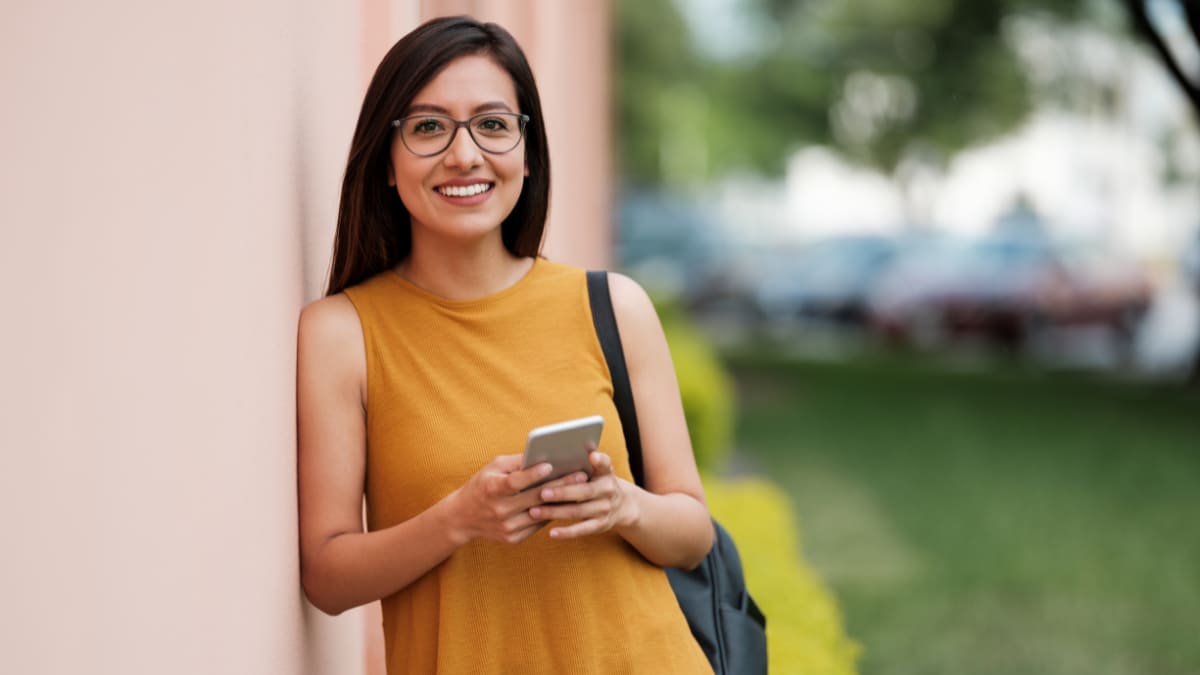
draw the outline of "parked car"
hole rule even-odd
[[[1061,246],[1042,236],[1005,234],[964,241],[948,239],[904,257],[881,278],[868,304],[869,322],[876,331],[890,338],[929,347],[961,336],[980,336],[1010,347],[1020,346],[1044,328],[1091,325],[1108,326],[1120,341],[1129,343],[1151,300],[1151,284],[1143,269],[1113,255],[1082,246]]]
[[[1200,226],[1193,233],[1181,258],[1181,268],[1187,284],[1196,293],[1200,294]]]
[[[618,267],[631,274],[654,291],[676,297],[689,306],[701,303],[722,292],[731,274],[730,247],[713,216],[701,207],[678,196],[646,191],[627,191],[618,202],[616,212],[615,258]]]
[[[884,271],[896,253],[897,243],[893,238],[870,235],[834,236],[812,244],[795,255],[788,263],[766,273],[755,288],[754,301],[759,314],[765,318],[802,318],[826,320],[842,323],[857,324],[864,320],[867,299],[880,273]]]

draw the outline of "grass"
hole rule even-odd
[[[1071,374],[1053,375],[1012,367],[992,372],[952,372],[891,357],[836,364],[788,360],[759,353],[730,358],[742,402],[737,434],[738,459],[781,483],[797,505],[806,555],[841,601],[850,636],[862,644],[861,672],[867,675],[932,673],[1009,674],[1193,674],[1200,671],[1200,526],[1200,388],[1123,383]]]

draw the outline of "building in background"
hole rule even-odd
[[[54,3],[6,3],[0,11],[0,173],[1,273],[6,294],[0,353],[0,498],[7,530],[0,576],[6,606],[0,624],[0,671],[13,673],[344,674],[374,671],[379,660],[366,649],[375,623],[360,610],[332,619],[308,607],[300,591],[296,534],[294,386],[295,325],[300,307],[320,294],[326,273],[344,160],[363,91],[377,61],[397,38],[428,17],[462,12],[505,24],[526,48],[539,79],[554,161],[554,192],[545,251],[551,258],[593,267],[607,264],[609,253],[608,2],[562,3],[551,0],[363,0],[357,3],[270,0],[179,4],[132,0],[99,3],[66,0]]]

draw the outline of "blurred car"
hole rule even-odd
[[[790,260],[764,275],[754,292],[755,306],[761,318],[808,318],[855,324],[865,319],[867,299],[878,277],[886,268],[897,251],[897,242],[889,237],[866,235],[852,235],[828,238],[815,243],[793,255]]]
[[[1041,236],[1004,234],[969,240],[945,239],[913,252],[897,262],[880,280],[868,303],[869,322],[876,331],[892,339],[930,346],[962,336],[979,336],[1012,347],[1021,345],[1042,330],[1055,327],[1090,325],[1108,326],[1122,343],[1132,342],[1136,328],[1149,305],[1152,289],[1146,273],[1138,266],[1090,247],[1062,247]]]
[[[1200,228],[1197,228],[1191,237],[1188,245],[1181,258],[1181,265],[1183,274],[1187,284],[1195,292],[1200,294]]]
[[[615,260],[619,268],[629,273],[653,291],[679,299],[687,306],[700,304],[723,292],[731,275],[730,247],[713,216],[698,205],[679,196],[655,192],[630,190],[622,194],[617,204],[616,214]]]

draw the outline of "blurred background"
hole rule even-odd
[[[615,0],[616,263],[660,297],[673,341],[704,342],[727,377],[730,404],[702,403],[717,384],[688,385],[695,349],[675,350],[690,421],[729,411],[729,452],[705,455],[706,433],[692,425],[701,464],[727,480],[768,475],[796,515],[801,555],[836,598],[845,634],[824,644],[840,666],[864,673],[1200,673],[1200,533],[1192,522],[1200,509],[1200,125],[1200,8],[1171,0],[850,0]],[[771,654],[783,672],[830,672],[796,655]]]

